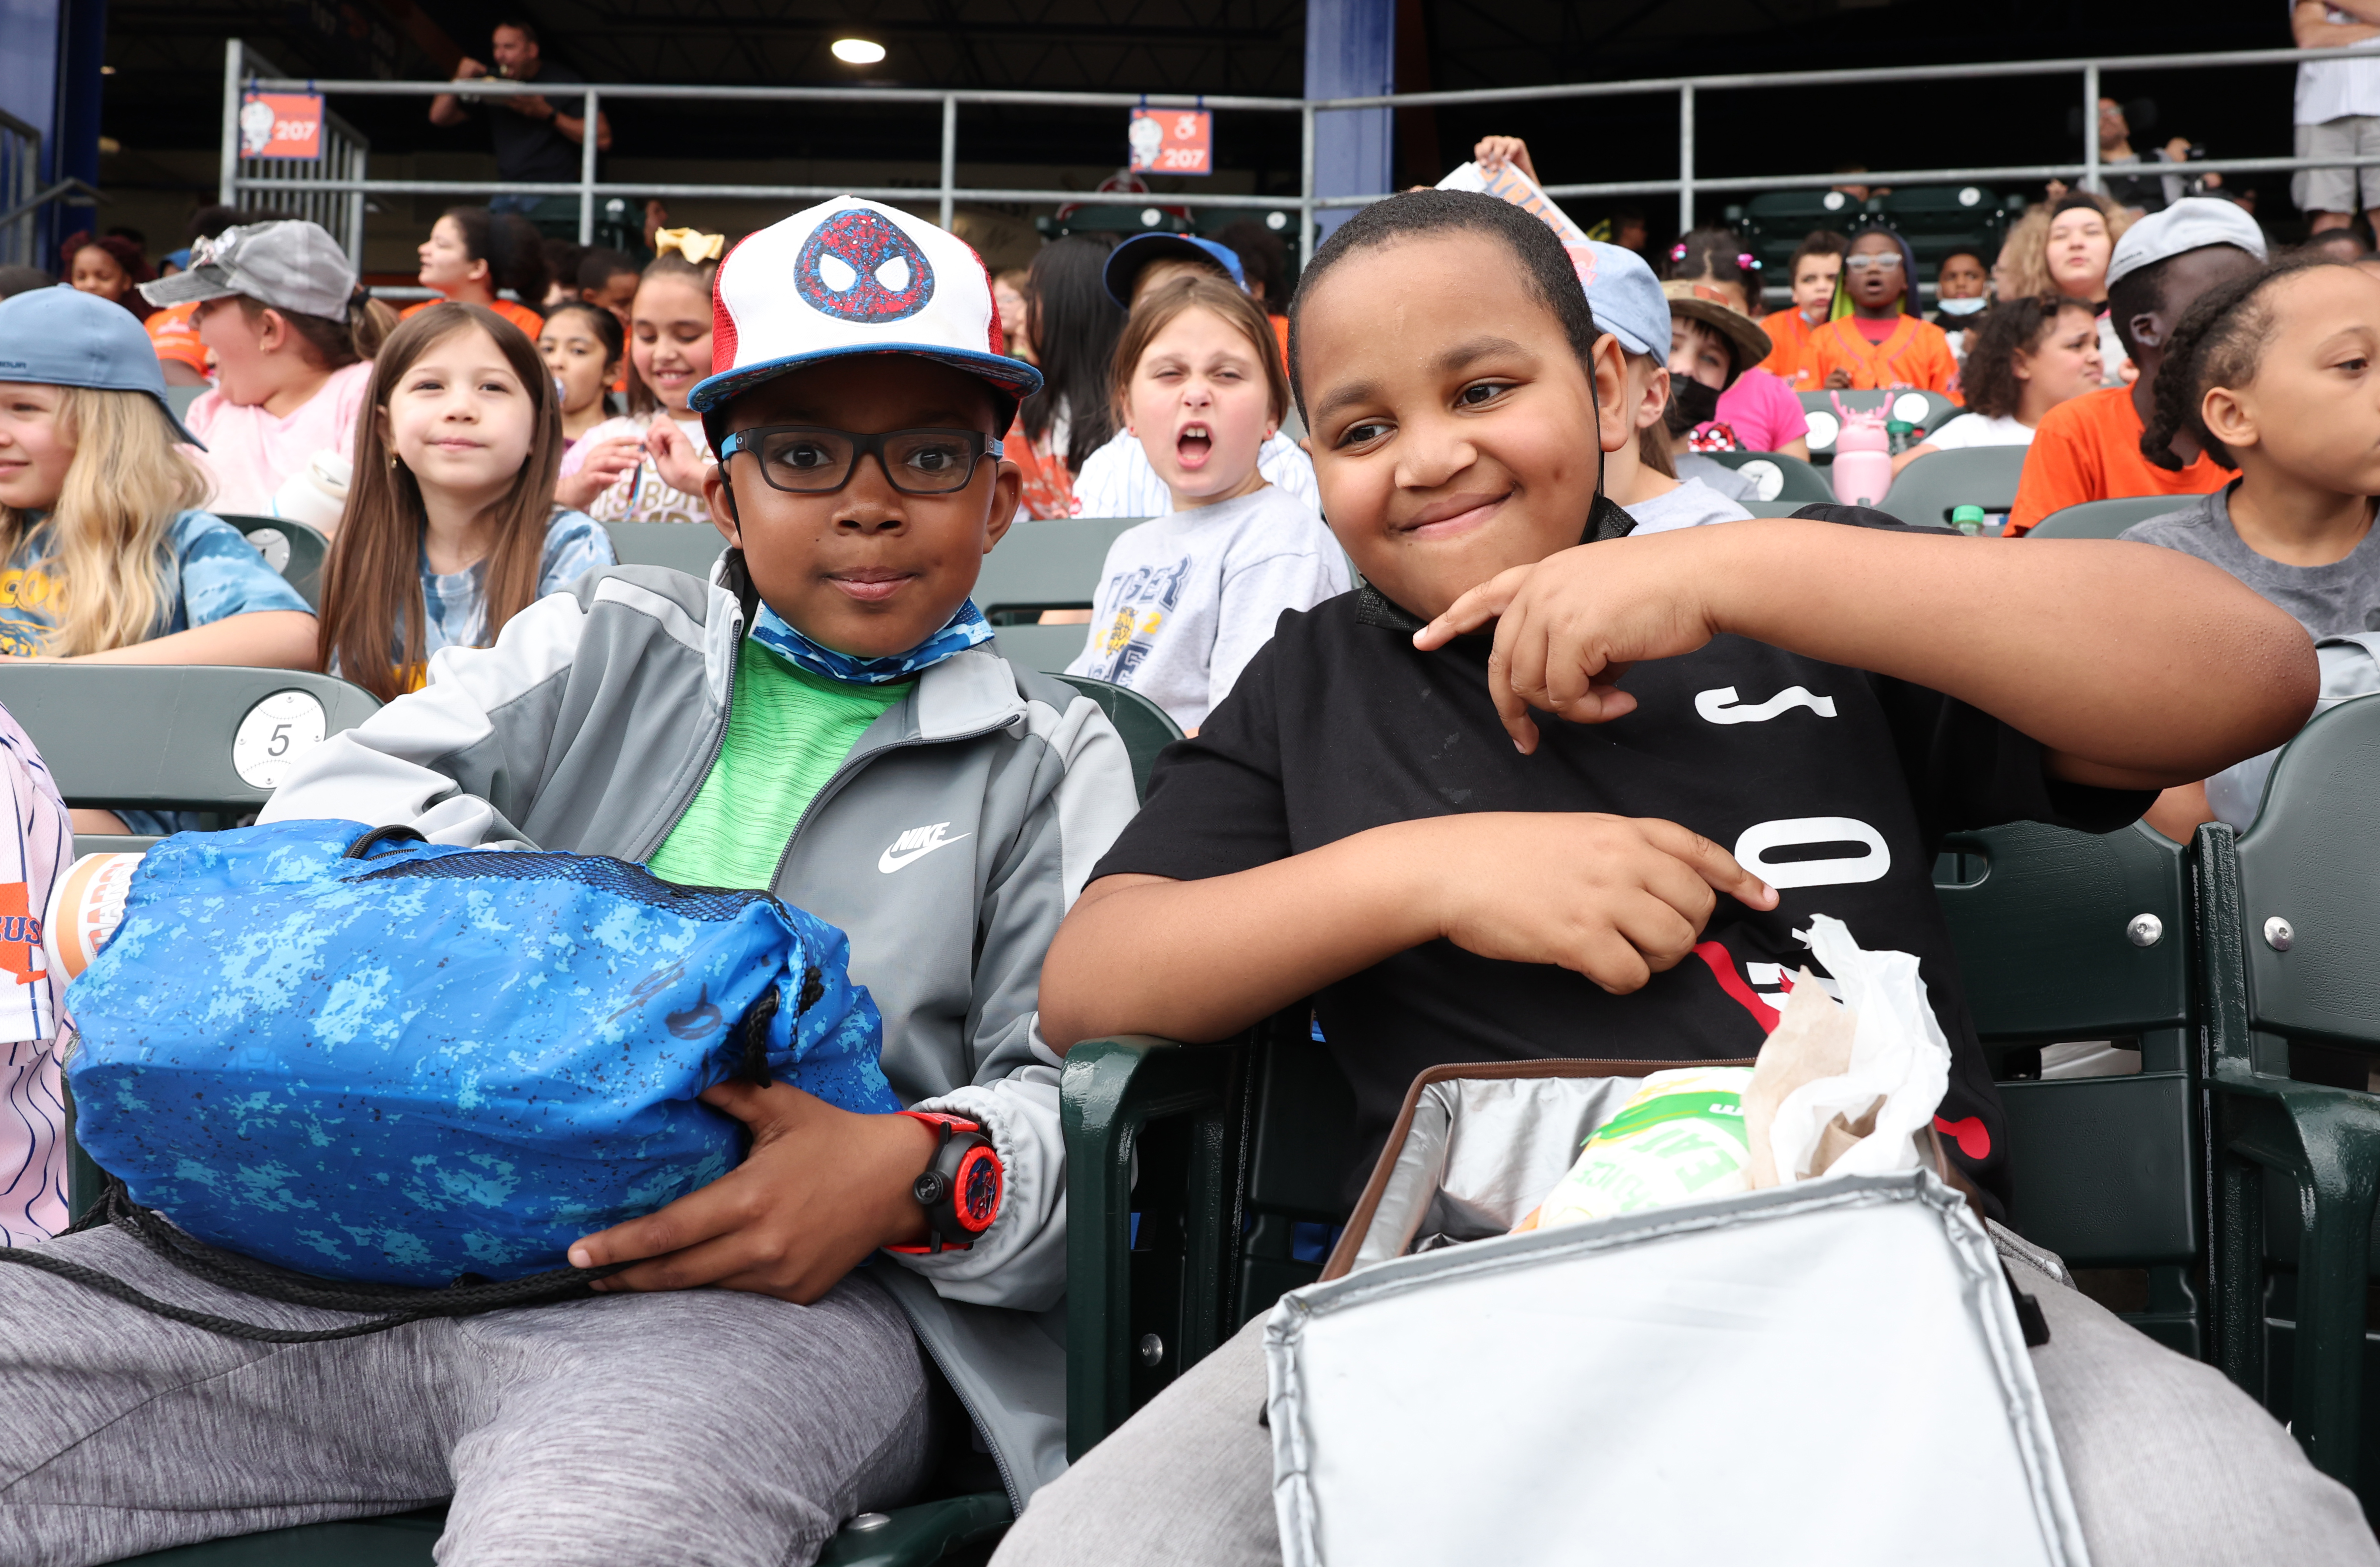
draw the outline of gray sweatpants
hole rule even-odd
[[[921,1480],[929,1456],[929,1384],[920,1347],[892,1297],[858,1273],[808,1307],[747,1293],[709,1291],[618,1295],[409,1326],[357,1339],[298,1345],[249,1342],[173,1323],[30,1268],[0,1263],[0,1567],[77,1567],[175,1545],[283,1525],[404,1511],[454,1498],[436,1559],[446,1567],[808,1563],[844,1519],[900,1500]],[[353,1318],[228,1293],[188,1278],[120,1233],[102,1230],[49,1243],[60,1252],[175,1304],[276,1328],[320,1328]]]
[[[2371,1567],[2380,1554],[2353,1494],[2313,1469],[2286,1432],[2214,1368],[2167,1351],[2091,1301],[2015,1257],[2010,1265],[2022,1287],[2039,1299],[2053,1338],[2031,1354],[2095,1567],[2235,1567],[2254,1561]],[[991,1567],[1277,1567],[1282,1559],[1271,1494],[1270,1433],[1258,1424],[1268,1390],[1259,1316],[1034,1498],[994,1557]],[[1910,1561],[1924,1559],[1923,1542],[1911,1542]]]

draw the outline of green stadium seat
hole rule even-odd
[[[1937,451],[1922,456],[1903,468],[1886,494],[1881,509],[1912,526],[1950,527],[1950,513],[1959,506],[1974,505],[1990,514],[2006,514],[2012,505],[2026,450],[2016,445]]]
[[[1787,454],[1764,452],[1716,452],[1699,454],[1757,482],[1761,500],[1796,506],[1815,503],[1832,503],[1835,498],[1828,478],[1809,463]]]
[[[1151,194],[1137,196],[1126,195],[1114,202],[1081,205],[1060,215],[1036,218],[1035,226],[1046,238],[1082,234],[1131,235],[1145,232],[1184,233],[1192,231],[1193,223],[1164,211],[1162,196]]]
[[[1739,207],[1725,208],[1725,219],[1738,227],[1770,281],[1790,285],[1786,272],[1793,253],[1809,233],[1821,228],[1849,234],[1876,204],[1862,201],[1843,192],[1809,189],[1764,193]]]
[[[1910,389],[1892,391],[1874,390],[1811,391],[1797,393],[1809,422],[1807,440],[1814,462],[1830,465],[1840,427],[1833,399],[1840,396],[1845,408],[1861,409],[1889,406],[1889,418],[1913,426],[1910,443],[1915,444],[1963,409],[1940,393]]]
[[[1931,283],[1940,261],[1957,249],[1979,251],[1988,268],[2003,243],[2010,218],[2010,207],[1994,190],[1980,186],[1945,186],[1903,187],[1876,198],[1874,204],[1888,224],[1910,242],[1922,275],[1916,282]]]
[[[1010,528],[984,562],[973,597],[994,626],[999,651],[1023,664],[1050,673],[1062,672],[1082,650],[1089,629],[1086,624],[1042,626],[1036,623],[1044,610],[1088,610],[1092,605],[1109,548],[1118,536],[1145,518],[1069,518],[1020,522]]]
[[[212,389],[210,385],[170,385],[165,388],[166,402],[176,420],[181,419],[200,395]]]
[[[285,578],[312,609],[320,609],[321,573],[330,542],[326,535],[310,525],[290,519],[244,515],[215,514],[237,530],[263,555],[268,565]]]
[[[119,665],[0,662],[0,701],[35,741],[69,806],[155,811],[191,810],[240,818],[262,807],[290,759],[309,745],[362,723],[381,705],[363,689],[322,674],[223,666]],[[153,839],[88,836],[77,838],[77,853],[145,849]]]
[[[1184,736],[1181,728],[1162,708],[1141,693],[1096,678],[1057,673],[1056,678],[1091,697],[1108,715],[1124,744],[1131,761],[1136,792],[1145,797],[1155,759],[1167,745]]]
[[[2192,504],[2192,497],[2185,496],[2115,497],[2066,507],[2046,516],[2021,537],[2113,539],[2135,524],[2180,510]]]
[[[604,525],[620,565],[657,565],[683,572],[709,581],[712,567],[727,547],[724,538],[710,526],[655,523],[613,523]]]
[[[1947,836],[1936,879],[1978,1031],[1996,1063],[2014,1178],[2010,1226],[2079,1269],[2099,1270],[2124,1318],[2180,1354],[2206,1358],[2205,1309],[2192,1274],[2203,1266],[2205,1231],[2193,1125],[2197,1111],[2195,962],[2182,848],[2142,824],[2102,836],[2023,822]],[[2039,1046],[2090,1039],[2132,1042],[2141,1050],[2141,1071],[2127,1075],[2042,1079]]]
[[[2380,1441],[2363,1439],[2372,1358],[2366,1354],[2375,1184],[2380,1178],[2380,1099],[2369,1091],[2372,1067],[2380,1063],[2380,1005],[2374,1005],[2374,954],[2380,949],[2380,840],[2371,830],[2374,781],[2380,778],[2380,698],[2346,701],[2313,719],[2286,748],[2273,770],[2259,817],[2243,835],[2217,823],[2200,828],[2197,842],[2217,1241],[2216,1266],[2218,1359],[2231,1379],[2287,1422],[2318,1469],[2357,1488],[2369,1512],[2380,1513]]]

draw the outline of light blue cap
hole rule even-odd
[[[173,414],[158,357],[140,322],[118,303],[64,286],[35,289],[0,301],[0,381],[148,394],[157,401],[179,440],[204,449]]]
[[[1658,355],[1665,363],[1670,351],[1671,311],[1661,285],[1647,263],[1637,253],[1608,243],[1590,240],[1583,242],[1597,262],[1594,275],[1585,280],[1585,293],[1597,327],[1611,334],[1629,353]],[[1579,242],[1568,246],[1575,265]]]

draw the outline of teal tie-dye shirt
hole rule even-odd
[[[168,612],[150,635],[152,638],[245,613],[278,610],[311,613],[304,601],[235,528],[211,513],[195,510],[180,513],[166,536]],[[13,657],[42,654],[44,635],[56,626],[65,586],[55,572],[57,563],[42,561],[51,545],[46,523],[32,529],[0,568],[0,652]]]

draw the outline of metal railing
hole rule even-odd
[[[103,199],[97,190],[84,180],[69,177],[45,186],[42,185],[42,131],[5,112],[0,112],[0,264],[45,266],[40,230],[41,211],[54,202],[89,206]]]
[[[314,221],[340,240],[351,260],[360,264],[367,202],[369,139],[327,107],[322,120],[322,155],[313,160],[240,158],[239,112],[246,76],[279,78],[280,73],[254,51],[235,41],[227,47],[220,182],[224,205],[243,205],[231,192],[272,198],[271,210],[282,215]]]
[[[299,79],[264,77],[238,39],[227,43],[225,74],[225,157],[221,200],[230,205],[260,191],[431,195],[577,197],[580,242],[592,242],[599,203],[615,196],[813,201],[845,193],[896,202],[934,196],[946,228],[959,200],[1070,204],[1099,202],[1109,193],[960,186],[956,176],[961,107],[1003,105],[1057,108],[1191,108],[1298,115],[1301,133],[1299,195],[1172,193],[1114,196],[1120,204],[1279,210],[1297,213],[1301,257],[1313,253],[1318,213],[1368,205],[1388,192],[1318,197],[1315,190],[1316,120],[1322,114],[1645,95],[1675,97],[1679,173],[1661,178],[1548,186],[1553,198],[1675,195],[1682,228],[1692,227],[1699,195],[1824,188],[1844,181],[1841,172],[1713,177],[1696,172],[1695,119],[1700,97],[1706,93],[2072,75],[2079,79],[2084,146],[2078,162],[1870,171],[1856,176],[1869,186],[2065,180],[2095,191],[2112,168],[2129,176],[2170,172],[2242,174],[2380,165],[2380,155],[2208,159],[2182,164],[2103,163],[2096,107],[2106,72],[2264,67],[2315,61],[2374,58],[2369,49],[2277,49],[1896,67],[1701,76],[1327,99],[965,90],[603,84],[556,86],[481,79],[468,85],[475,98],[534,95],[580,102],[590,128],[607,100],[910,104],[940,110],[941,176],[938,187],[608,182],[598,179],[595,137],[583,137],[580,178],[575,182],[376,180],[354,175],[248,176],[236,164],[237,113],[242,90],[424,98],[457,90],[454,82]],[[359,217],[349,246],[359,260]]]

